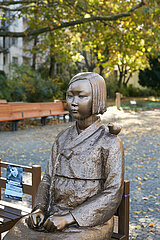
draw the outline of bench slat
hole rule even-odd
[[[23,211],[18,209],[7,207],[0,205],[0,212],[3,211],[10,213],[11,211],[14,215],[18,216],[22,216],[28,213],[26,212],[21,212]]]
[[[113,233],[111,240],[127,240],[126,236],[116,233]]]
[[[22,204],[16,204],[9,202],[3,201],[5,200],[0,200],[0,204],[1,206],[13,209],[17,209],[15,210],[19,211],[26,213],[30,213],[32,209],[21,205]],[[21,214],[25,215],[23,213]]]
[[[0,215],[2,219],[3,217],[4,221],[5,222],[9,220],[7,219],[15,220],[13,219],[18,219],[16,218],[23,216],[21,215],[17,216],[17,215],[11,212],[10,213],[5,211],[1,209],[0,210]]]

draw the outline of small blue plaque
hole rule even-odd
[[[21,167],[9,165],[7,165],[7,177],[6,175],[7,180],[6,182],[5,197],[7,197],[15,200],[19,200],[22,201],[23,190],[22,187],[23,168]]]

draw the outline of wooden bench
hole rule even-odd
[[[45,121],[47,117],[52,116],[58,116],[63,115],[63,119],[65,123],[65,115],[68,115],[69,113],[70,112],[66,111],[64,103],[61,101],[56,101],[58,102],[31,103],[19,102],[11,103],[13,102],[5,103],[1,103],[0,106],[0,122],[8,121],[12,121],[12,130],[14,131],[18,130],[18,121],[23,119],[36,118],[41,118],[41,121],[42,125],[45,125]]]
[[[23,166],[6,162],[2,162],[0,158],[0,240],[1,238],[1,233],[7,231],[12,228],[15,224],[22,216],[26,215],[31,212],[34,203],[34,199],[37,191],[38,186],[41,180],[41,167],[37,165],[33,165],[32,167],[27,166]],[[32,204],[31,208],[29,208],[21,206],[20,202],[17,201],[17,204],[12,203],[2,200],[1,199],[1,189],[6,187],[6,178],[2,177],[1,176],[1,168],[7,168],[8,163],[9,164],[13,166],[18,166],[23,168],[23,172],[28,172],[32,174],[32,185],[27,184],[23,184],[23,192],[32,196]]]
[[[115,215],[114,216],[114,231],[111,240],[128,240],[129,238],[129,181],[124,181],[124,190],[122,199],[119,207]]]

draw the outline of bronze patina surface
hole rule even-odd
[[[97,115],[106,111],[106,88],[104,79],[96,73],[81,73],[72,78],[69,84],[66,98],[69,111],[76,120],[75,125],[70,127],[58,135],[52,148],[50,161],[49,159],[44,176],[39,186],[35,201],[34,207],[30,215],[20,220],[9,232],[4,239],[6,240],[17,239],[23,239],[27,240],[34,239],[51,239],[59,240],[63,239],[70,240],[110,240],[113,230],[113,216],[121,200],[123,190],[124,172],[124,164],[123,147],[121,141],[117,135],[121,129],[116,129],[110,124],[108,129],[102,124],[100,119]]]

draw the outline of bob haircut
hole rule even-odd
[[[72,78],[69,83],[69,87],[73,82],[80,80],[88,80],[91,86],[92,90],[92,114],[103,114],[106,110],[106,85],[103,77],[96,73],[92,72],[81,72],[83,73],[79,73]]]

